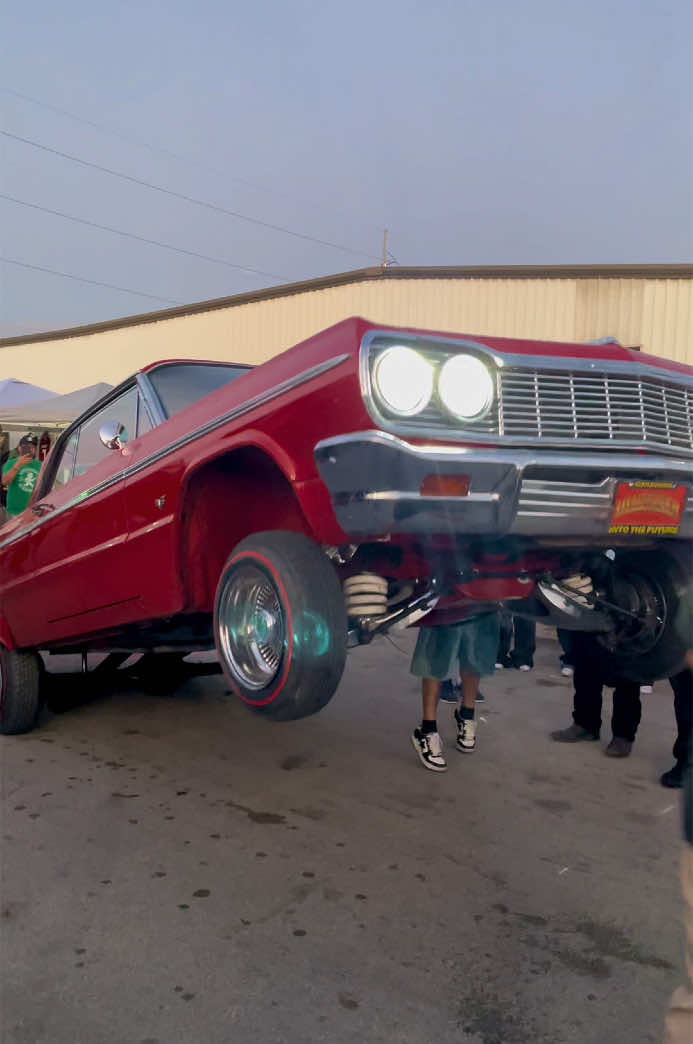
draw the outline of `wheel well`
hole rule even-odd
[[[225,562],[234,547],[244,538],[254,532],[276,529],[285,530],[310,536],[310,530],[290,482],[271,458],[261,450],[249,447],[234,451],[201,467],[190,477],[183,495],[182,530],[182,563],[187,605],[197,611],[211,611],[218,580]]]

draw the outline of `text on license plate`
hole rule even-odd
[[[609,534],[626,535],[675,535],[679,530],[687,493],[687,486],[670,483],[640,481],[642,482],[622,482],[618,484],[614,500],[609,530]]]

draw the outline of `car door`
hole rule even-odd
[[[163,364],[140,377],[141,385],[161,426],[133,449],[134,467],[128,470],[125,493],[130,530],[129,549],[136,574],[145,578],[139,594],[143,617],[147,619],[172,616],[184,608],[184,579],[179,571],[182,511],[181,507],[182,485],[185,473],[195,456],[196,432],[211,416],[203,411],[195,419],[176,419],[189,407],[247,372],[247,367],[228,364],[208,364],[189,361]],[[221,401],[215,409],[222,411]]]
[[[132,457],[131,438],[137,434],[138,386],[132,383],[64,436],[49,463],[50,473],[39,485],[37,495],[25,513],[27,529],[25,563],[20,585],[13,593],[15,607],[14,618],[26,622],[26,635],[16,634],[16,641],[33,645],[46,644],[117,626],[136,616],[137,580],[129,566],[127,543],[128,528],[123,491],[123,473]],[[98,434],[104,424],[122,424],[121,445],[109,450]]]

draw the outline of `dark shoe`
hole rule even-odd
[[[451,679],[447,679],[441,683],[440,699],[443,701],[457,704],[459,697],[459,685],[455,685]]]
[[[686,767],[684,763],[677,761],[670,770],[662,774],[660,781],[661,785],[667,788],[678,789],[683,787],[685,773]]]
[[[624,758],[629,756],[631,752],[633,744],[632,742],[620,737],[613,737],[611,741],[605,749],[606,756],[617,758]]]
[[[572,743],[585,740],[588,741],[597,741],[599,736],[574,723],[567,728],[555,731],[551,733],[551,738],[557,742]]]
[[[440,697],[441,701],[458,704],[461,697],[461,685],[449,679],[441,682],[441,692]],[[485,696],[481,691],[477,691],[476,702],[480,703],[485,702]]]

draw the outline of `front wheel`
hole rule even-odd
[[[231,687],[251,709],[275,720],[295,720],[315,713],[325,706],[338,686],[345,665],[347,621],[341,588],[333,566],[318,546],[303,535],[281,531],[254,534],[238,544],[225,565],[217,588],[214,616],[215,642],[224,673]]]
[[[691,644],[691,582],[690,571],[681,560],[666,552],[632,551],[617,557],[607,590],[608,600],[629,613],[611,613],[617,625],[613,632],[599,636],[597,646],[605,675],[641,683],[650,683],[654,680],[672,677],[683,668],[687,650]]]
[[[41,661],[35,652],[21,652],[9,650],[0,645],[0,734],[10,735],[28,732],[34,725],[40,709]]]

